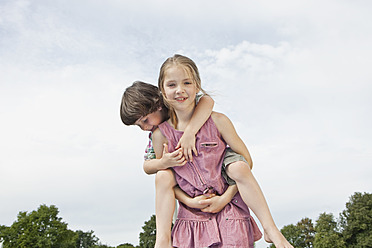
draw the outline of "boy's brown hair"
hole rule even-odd
[[[156,111],[160,108],[162,108],[164,117],[168,116],[167,115],[167,110],[163,103],[163,99],[159,90],[156,86],[146,83],[139,81],[135,81],[131,86],[127,87],[122,97],[120,109],[120,114],[122,122],[126,125],[134,125],[136,121],[140,118],[152,113]]]

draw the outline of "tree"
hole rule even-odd
[[[340,232],[338,232],[337,227],[337,223],[334,219],[334,218],[333,214],[321,213],[316,223],[315,230],[316,232],[314,240],[314,248],[331,248],[335,247],[340,248],[346,248],[345,243],[342,239],[342,236]]]
[[[137,248],[135,246],[129,243],[125,243],[123,244],[122,244],[116,247],[117,248]]]
[[[72,231],[67,229],[67,224],[63,222],[61,218],[57,216],[59,212],[57,208],[53,205],[49,207],[45,205],[41,205],[37,211],[33,211],[30,213],[24,212],[20,212],[16,221],[9,227],[2,226],[0,229],[0,238],[3,242],[3,247],[6,248],[69,248],[74,248],[77,236],[77,234]]]
[[[310,218],[303,218],[295,225],[292,224],[285,226],[281,229],[282,234],[285,236],[289,243],[291,243],[294,247],[299,248],[312,248],[314,239],[315,230],[313,226],[312,221]],[[269,247],[273,248],[276,246],[272,245]]]
[[[344,240],[348,247],[353,248],[368,247],[372,247],[372,194],[368,193],[361,194],[363,193],[356,192],[350,197],[349,202],[346,203],[346,209],[340,215],[340,223]]]
[[[284,237],[285,236],[289,243],[293,245],[295,247],[300,247],[299,245],[301,240],[300,239],[300,235],[301,233],[299,229],[296,225],[291,224],[284,226],[281,230],[281,231]],[[276,247],[273,245],[269,246],[272,247]]]
[[[116,247],[112,247],[105,244],[99,243],[99,244],[92,247],[97,248],[114,248]]]
[[[140,241],[139,244],[141,248],[153,248],[155,244],[156,236],[156,219],[155,215],[152,215],[149,221],[145,222],[145,224],[142,228],[143,230],[144,231],[140,233],[139,237]]]
[[[76,248],[92,248],[96,246],[98,241],[98,238],[92,233],[94,233],[93,231],[85,232],[79,230],[75,232],[77,233],[78,237],[76,241]]]
[[[314,226],[311,219],[306,217],[306,218],[301,219],[297,224],[297,228],[298,227],[300,231],[301,247],[308,248],[312,248],[314,240],[315,232]]]

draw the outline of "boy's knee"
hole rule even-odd
[[[165,169],[167,170],[161,170],[156,173],[155,178],[155,182],[156,186],[160,186],[173,187],[177,184],[176,183],[174,176],[173,171],[169,169]]]
[[[251,175],[251,171],[249,166],[246,162],[242,161],[236,161],[238,162],[234,162],[228,165],[226,169],[226,173],[227,173],[229,177],[236,181],[243,180],[247,178],[247,176]]]

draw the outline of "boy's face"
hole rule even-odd
[[[158,109],[158,110],[154,112],[140,118],[135,122],[135,125],[139,126],[142,130],[147,131],[153,131],[159,124],[163,122],[163,118],[161,110],[161,108]]]

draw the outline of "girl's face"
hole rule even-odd
[[[163,116],[161,108],[158,109],[158,110],[154,112],[140,118],[135,122],[135,125],[139,126],[142,130],[147,131],[153,131],[158,125],[164,121],[163,118]]]
[[[182,66],[170,66],[166,71],[163,84],[164,84],[164,90],[166,101],[176,110],[182,110],[195,107],[195,97],[199,89],[198,90],[194,81],[185,70]]]

